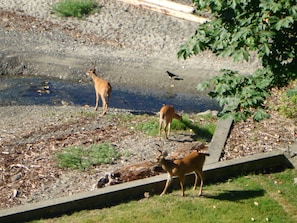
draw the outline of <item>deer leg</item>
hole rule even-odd
[[[168,135],[167,135],[169,138],[170,132],[171,122],[169,122],[168,125]]]
[[[201,181],[200,185],[200,189],[198,195],[199,196],[203,195],[202,194],[203,182],[203,176],[202,171],[197,171],[196,174],[197,172],[199,176]]]
[[[98,107],[99,95],[100,94],[96,92],[96,100],[95,111],[97,111]]]
[[[168,139],[167,131],[168,123],[165,123],[164,131],[165,135],[165,138]]]
[[[193,190],[197,189],[196,188],[197,183],[198,179],[197,173],[195,172],[194,171],[195,179]]]
[[[106,98],[106,111],[107,111],[109,104],[109,94]]]
[[[180,185],[182,193],[181,192],[181,196],[184,196],[184,188],[185,176],[181,176],[183,177],[179,177],[180,181]]]
[[[109,103],[110,98],[112,90],[110,88],[107,92],[107,103]]]
[[[109,104],[110,96],[111,92],[107,90],[105,96],[106,108],[106,112],[107,112]]]
[[[168,176],[165,187],[163,191],[160,195],[161,196],[165,194],[167,190],[168,187],[172,181],[172,177],[169,173]]]
[[[159,138],[161,138],[161,131],[163,122],[161,118],[159,121]]]
[[[102,104],[102,116],[104,116],[105,115],[107,111],[107,107],[106,100],[104,95],[101,96]]]

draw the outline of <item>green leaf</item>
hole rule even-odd
[[[266,10],[272,11],[274,13],[280,10],[282,6],[281,2],[280,1],[276,2],[275,1],[265,0],[267,1],[262,1],[259,6],[261,7],[259,8],[262,8]]]
[[[247,118],[246,114],[245,114],[241,112],[236,112],[233,116],[235,122],[237,122],[241,120],[242,120],[246,122]]]
[[[268,56],[270,54],[270,50],[269,45],[268,43],[263,43],[259,50],[260,50],[261,54]]]
[[[238,41],[240,39],[246,39],[250,31],[250,29],[246,27],[241,28],[238,32],[237,32],[233,35],[232,40],[233,41]]]
[[[297,87],[294,89],[290,89],[286,91],[286,93],[288,97],[296,96],[297,94]]]
[[[266,88],[271,84],[272,80],[273,79],[269,79],[265,78],[260,81],[257,81],[256,84],[257,88],[264,89]]]
[[[203,91],[207,88],[209,87],[209,82],[207,81],[205,81],[197,85],[197,90],[199,91]]]
[[[275,28],[278,32],[281,28],[289,28],[292,23],[293,25],[294,21],[294,20],[292,16],[288,16],[284,18],[279,20],[279,21],[276,23]]]
[[[254,113],[253,118],[255,121],[260,121],[262,120],[270,117],[270,115],[266,113],[263,109],[260,109],[258,110]]]

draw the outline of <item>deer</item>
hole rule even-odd
[[[167,153],[168,152],[162,152],[161,150],[157,150],[161,153],[160,154],[157,158],[157,161],[168,174],[168,177],[163,192],[159,195],[162,196],[166,193],[168,187],[172,181],[173,176],[177,176],[179,179],[181,190],[182,191],[181,196],[185,196],[184,189],[185,175],[194,172],[195,176],[195,180],[193,190],[195,190],[197,185],[198,178],[198,174],[200,178],[200,187],[199,191],[198,196],[202,196],[203,180],[203,173],[202,171],[206,156],[209,156],[209,153],[201,152],[197,149],[198,150],[194,150],[189,154],[184,157],[185,158],[170,160],[172,159],[166,159]],[[202,143],[202,147],[206,147]]]
[[[174,118],[180,121],[182,120],[182,116],[178,115],[175,111],[174,107],[170,105],[163,105],[160,110],[159,119],[159,138],[161,138],[161,133],[163,122],[164,124],[164,129],[165,137],[167,140],[170,133],[170,129],[171,123],[173,119]],[[168,128],[168,133],[167,130],[167,126]]]
[[[102,103],[102,115],[100,116],[104,116],[107,113],[108,105],[110,97],[112,90],[110,83],[103,79],[98,77],[96,73],[96,69],[94,68],[89,70],[86,73],[86,75],[91,77],[93,80],[95,91],[96,96],[96,100],[95,111],[97,111],[98,107],[99,100],[99,96],[101,97]]]

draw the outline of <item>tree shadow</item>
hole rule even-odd
[[[192,131],[196,134],[195,135],[191,137],[196,141],[199,139],[204,139],[208,142],[211,141],[213,135],[208,129],[199,127],[199,126],[192,123],[188,120],[182,120],[183,124],[188,128],[193,130]]]
[[[155,112],[145,111],[138,110],[134,110],[129,112],[133,115],[143,115],[156,116],[156,113]]]
[[[202,195],[205,197],[218,200],[237,201],[248,199],[256,197],[264,196],[265,191],[263,189],[259,189],[257,190],[231,190],[225,191],[217,195],[206,195],[208,194]]]

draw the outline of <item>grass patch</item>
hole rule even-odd
[[[138,123],[136,123],[135,128],[137,130],[143,131],[145,133],[152,136],[157,136],[158,134],[158,130],[159,126],[158,121],[156,118],[149,118],[151,119],[146,119]]]
[[[119,155],[118,151],[114,149],[111,145],[107,143],[102,143],[104,144],[95,144],[90,146],[86,148],[82,147],[70,147],[64,148],[62,152],[57,153],[56,156],[58,164],[59,167],[64,168],[84,170],[86,170],[95,165],[106,164],[108,164],[119,157]]]
[[[93,0],[64,0],[59,2],[53,6],[53,12],[54,12],[61,16],[66,17],[73,17],[82,18],[97,11],[99,6],[97,2]]]
[[[81,116],[85,117],[96,118],[97,117],[97,113],[92,111],[84,110],[80,110],[79,112],[78,110],[78,115]]]
[[[284,92],[280,99],[280,106],[279,110],[280,114],[281,114],[288,118],[297,118],[297,87],[294,89],[287,90],[285,93]]]
[[[209,141],[211,140],[216,128],[216,126],[217,118],[212,116],[213,115],[206,115],[204,116],[197,116],[194,121],[191,121],[191,120],[187,118],[183,118],[183,122],[186,127],[190,129],[194,132],[196,136],[196,140],[200,141]]]
[[[173,131],[182,132],[186,132],[184,131],[189,130],[192,132],[196,135],[196,140],[206,141],[210,141],[215,131],[216,127],[217,118],[210,115],[201,116],[185,115],[182,120],[183,121],[179,121],[175,119],[172,120],[171,127],[171,133],[173,133]],[[158,118],[147,118],[147,119],[139,121],[136,125],[135,129],[138,130],[142,131],[149,135],[153,136],[157,136],[158,134],[159,125]]]
[[[208,115],[185,114],[182,119],[182,121],[177,120],[173,118],[171,125],[171,133],[176,132],[182,133],[187,131],[187,133],[191,132],[197,135],[196,140],[209,141],[212,137],[215,131],[217,123],[217,117],[210,114]],[[158,136],[159,126],[159,117],[146,114],[139,115],[125,114],[118,114],[114,115],[110,113],[108,116],[115,120],[119,126],[123,126],[128,127],[132,130],[136,130],[141,131],[148,135],[153,136]]]
[[[180,197],[180,191],[175,191],[162,197],[158,195],[152,196],[151,198],[128,202],[109,208],[105,208],[98,210],[83,211],[75,213],[69,216],[64,216],[57,218],[39,221],[34,221],[43,223],[52,222],[62,223],[67,222],[78,222],[82,223],[93,222],[117,222],[121,223],[132,222],[153,222],[164,223],[179,222],[188,223],[198,221],[204,223],[215,222],[219,223],[232,222],[265,222],[292,223],[297,221],[297,206],[296,202],[297,186],[293,181],[297,176],[296,168],[282,172],[270,174],[251,175],[235,178],[222,183],[207,185],[204,188],[204,196],[197,197],[198,190],[192,192],[191,188],[187,188],[186,197]]]
[[[131,128],[138,122],[139,117],[135,115],[122,113],[113,114],[109,113],[111,114],[106,115],[116,122],[118,126],[122,127],[126,127]]]
[[[135,130],[140,130],[144,132],[149,135],[153,136],[157,136],[158,135],[159,127],[159,122],[158,118],[153,118],[155,119],[148,119],[136,124]],[[175,119],[173,119],[171,125],[171,131],[173,130],[177,131],[186,130],[187,128],[187,126],[182,122]],[[163,127],[164,129],[164,125],[163,123]],[[163,129],[162,131],[164,131]]]

